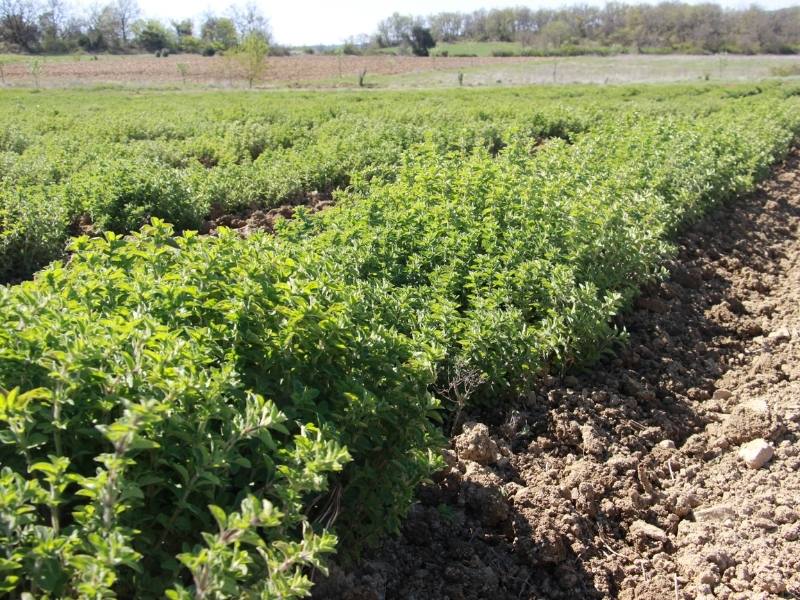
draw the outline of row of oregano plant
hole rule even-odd
[[[524,131],[510,132],[506,149],[442,153],[433,142],[411,150],[391,180],[355,181],[351,192],[338,196],[339,206],[314,216],[302,211],[274,235],[256,234],[244,239],[225,229],[217,237],[181,234],[157,219],[132,236],[77,237],[69,262],[55,262],[30,281],[0,290],[0,591],[12,598],[294,598],[308,594],[313,574],[336,547],[350,553],[397,527],[418,483],[439,465],[441,402],[429,390],[466,373],[483,384],[473,399],[487,403],[528,385],[546,370],[592,360],[619,335],[608,323],[644,282],[658,275],[673,232],[715,203],[750,189],[789,148],[800,128],[797,98],[773,93],[731,98],[689,117],[666,108],[662,116],[621,113],[569,141],[534,142]]]

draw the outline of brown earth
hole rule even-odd
[[[215,235],[219,227],[223,226],[234,230],[244,237],[258,231],[274,232],[275,222],[279,219],[292,219],[298,206],[304,207],[311,213],[319,212],[334,205],[332,193],[313,191],[296,198],[294,202],[267,209],[257,208],[247,209],[237,214],[227,213],[219,207],[213,207],[208,219],[199,228],[199,233]]]
[[[61,58],[54,60],[40,59],[39,85],[46,87],[57,87],[75,85],[122,84],[129,85],[168,84],[177,85],[183,82],[177,65],[186,65],[186,84],[196,84],[241,87],[246,84],[235,62],[224,57],[205,57],[187,54],[158,58],[152,55],[114,56],[98,56],[97,61],[82,56],[79,61]],[[288,84],[341,78],[344,84],[355,85],[359,73],[366,69],[368,79],[370,75],[393,75],[442,69],[456,69],[477,66],[540,62],[547,59],[527,57],[426,57],[394,56],[329,56],[304,55],[285,57],[268,58],[263,83],[268,85],[277,83]],[[7,85],[36,85],[28,62],[12,62],[4,66],[4,79]]]
[[[472,414],[445,454],[449,466],[421,489],[399,537],[388,540],[349,573],[337,568],[316,587],[315,597],[346,600],[399,599],[433,600],[551,598],[704,599],[800,598],[800,234],[800,153],[796,151],[758,192],[720,208],[682,236],[669,280],[644,290],[635,310],[620,320],[632,334],[628,349],[585,374],[547,379],[531,397],[492,413]],[[754,441],[758,446],[749,467],[739,452]]]

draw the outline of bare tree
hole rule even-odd
[[[475,368],[460,361],[453,365],[448,367],[446,373],[441,374],[439,380],[444,382],[444,385],[433,385],[433,391],[439,396],[451,402],[455,412],[451,426],[450,434],[452,435],[459,427],[463,412],[473,394],[480,389],[485,382],[485,376]]]
[[[115,7],[111,5],[102,6],[94,5],[90,10],[85,28],[84,33],[89,42],[89,49],[96,51],[100,51],[120,47],[120,33],[119,16]]]
[[[40,77],[42,69],[42,65],[39,59],[34,59],[28,66],[29,71],[34,80],[36,89],[39,89],[40,85]]]
[[[430,17],[429,22],[432,33],[436,39],[445,42],[449,42],[457,39],[463,35],[464,22],[465,18],[463,14],[455,12],[444,12]]]
[[[389,17],[380,22],[378,26],[378,37],[380,45],[385,46],[395,46],[400,44],[410,36],[412,28],[416,25],[424,25],[423,19],[409,15],[405,15],[395,12]]]
[[[114,8],[118,22],[120,36],[124,45],[128,44],[128,37],[132,23],[140,16],[140,9],[137,0],[115,0]]]
[[[533,10],[526,7],[483,9],[469,13],[449,12],[430,15],[420,23],[419,17],[395,13],[380,22],[373,39],[380,46],[400,45],[414,26],[429,27],[435,40],[447,42],[464,39],[475,41],[519,41],[525,46],[538,45],[556,54],[565,43],[582,46],[588,51],[604,46],[625,46],[639,50],[654,48],[682,52],[714,52],[729,51],[747,53],[762,52],[788,54],[797,54],[800,37],[800,6],[770,11],[753,6],[743,9],[727,9],[712,3],[661,2],[627,4],[612,0],[603,8],[578,4],[566,8]]]
[[[45,10],[51,21],[57,33],[61,33],[66,23],[68,16],[68,9],[63,0],[47,0]]]
[[[269,21],[255,2],[248,2],[243,5],[232,5],[230,9],[231,16],[236,26],[240,39],[244,40],[252,34],[255,34],[263,38],[266,43],[270,43],[271,39],[271,33]]]

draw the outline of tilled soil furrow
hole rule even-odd
[[[619,355],[581,375],[549,379],[515,406],[472,416],[446,453],[448,468],[436,475],[434,484],[423,487],[399,537],[388,541],[350,573],[338,569],[314,591],[317,598],[370,599],[633,598],[800,598],[800,254],[800,153],[794,152],[759,191],[718,209],[682,236],[669,279],[644,290],[633,311],[619,320],[630,333],[630,345]]]

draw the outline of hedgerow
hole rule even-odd
[[[69,263],[55,262],[30,281],[0,290],[0,463],[0,589],[9,594],[53,597],[292,598],[308,593],[311,574],[336,547],[350,555],[397,527],[413,496],[413,488],[439,465],[441,408],[463,408],[451,402],[498,402],[506,394],[524,392],[542,373],[594,360],[622,335],[610,320],[632,299],[641,284],[659,276],[673,233],[716,203],[751,189],[800,134],[798,100],[768,91],[759,95],[674,101],[663,108],[604,115],[584,130],[539,137],[528,123],[507,123],[498,145],[447,143],[435,134],[406,152],[380,176],[356,173],[350,190],[336,193],[337,207],[315,214],[299,209],[292,221],[279,223],[276,235],[255,234],[245,239],[223,228],[215,238],[175,232],[159,219],[132,235],[74,239]],[[269,167],[265,150],[254,161],[231,164]],[[430,389],[460,390],[454,397],[435,398]],[[472,397],[458,385],[482,382]]]

